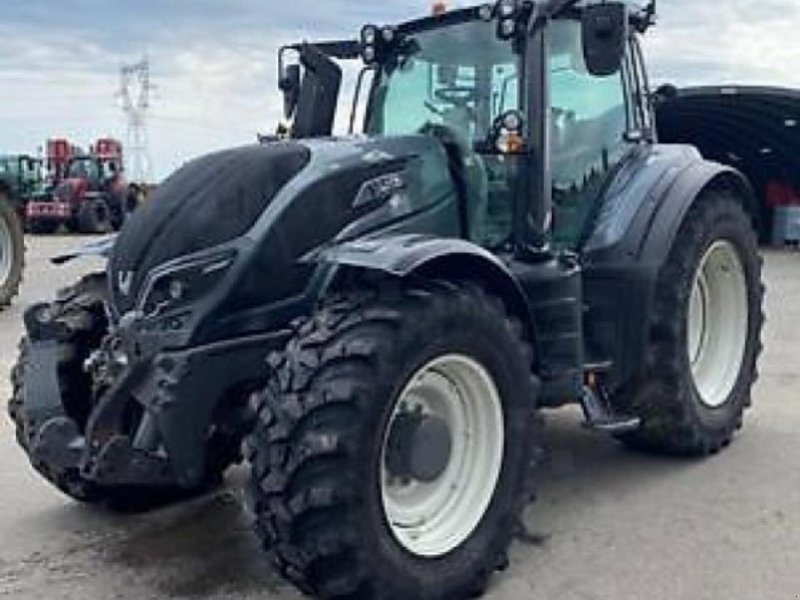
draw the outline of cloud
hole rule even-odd
[[[428,0],[294,0],[283,2],[248,0],[69,0],[29,0],[4,6],[0,34],[0,151],[33,152],[50,136],[65,135],[86,146],[93,138],[109,134],[125,139],[126,124],[116,97],[119,66],[148,54],[155,86],[149,131],[156,174],[161,178],[190,157],[218,148],[252,142],[258,132],[271,132],[280,115],[280,98],[276,90],[276,50],[283,43],[296,40],[354,36],[363,22],[396,22],[428,10]],[[660,25],[645,43],[654,80],[685,84],[741,82],[800,87],[800,75],[793,66],[800,63],[800,45],[793,30],[800,21],[800,4],[795,0],[728,0],[724,3],[689,0],[662,0]]]
[[[657,79],[672,81],[682,84],[711,84],[736,83],[800,87],[800,73],[795,66],[800,63],[800,44],[795,33],[800,20],[800,4],[795,0],[727,0],[723,3],[692,0],[671,0],[659,3],[662,10],[659,25],[647,39],[647,47],[652,71]]]

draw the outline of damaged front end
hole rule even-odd
[[[17,425],[19,439],[37,470],[70,494],[75,486],[109,488],[128,487],[193,488],[202,486],[239,458],[240,439],[248,421],[247,397],[256,383],[243,380],[242,373],[263,373],[265,353],[281,344],[286,336],[280,332],[179,350],[163,350],[147,332],[147,319],[132,315],[114,323],[108,306],[106,276],[92,276],[60,295],[56,303],[33,306],[25,314],[27,338],[23,343],[22,356],[14,374],[14,396],[10,411]]]

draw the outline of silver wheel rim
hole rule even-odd
[[[0,287],[5,286],[10,277],[13,266],[13,261],[14,247],[10,227],[6,220],[0,217]]]
[[[727,241],[718,241],[711,245],[699,263],[689,301],[687,332],[687,349],[695,387],[703,404],[711,408],[719,408],[726,403],[737,382],[743,362],[747,339],[748,323],[748,304],[746,278],[739,254],[733,244]]]
[[[504,449],[504,419],[501,398],[494,380],[484,367],[467,356],[454,354],[440,357],[429,362],[413,375],[398,398],[384,436],[381,464],[381,493],[384,512],[392,533],[401,546],[414,555],[428,558],[443,556],[460,546],[477,528],[489,507],[502,469]],[[387,468],[387,447],[393,424],[408,412],[429,415],[446,423],[450,433],[451,451],[443,471],[434,481],[400,480]]]

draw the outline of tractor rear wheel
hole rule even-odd
[[[247,445],[252,469],[248,493],[249,507],[256,515],[256,531],[266,547],[274,549],[278,570],[302,590],[329,599],[446,599],[481,594],[493,572],[507,564],[506,554],[521,510],[531,496],[530,478],[535,448],[540,439],[536,410],[537,381],[531,374],[532,354],[518,322],[507,315],[501,302],[474,285],[430,282],[413,287],[381,287],[375,292],[349,292],[329,300],[309,319],[299,324],[285,351],[271,357],[272,376],[266,388],[254,397],[257,421]]]
[[[0,310],[9,305],[12,299],[18,292],[22,277],[24,265],[24,255],[25,251],[23,227],[13,205],[5,194],[0,191]]]
[[[82,202],[78,210],[77,218],[79,233],[90,234],[100,234],[109,233],[113,230],[111,210],[106,200],[102,198],[94,198]]]
[[[619,399],[624,410],[642,418],[641,428],[620,438],[635,448],[685,455],[709,455],[728,445],[743,422],[744,411],[751,405],[751,389],[757,378],[757,360],[762,348],[760,337],[764,319],[762,311],[764,288],[761,282],[762,261],[751,222],[737,197],[722,192],[701,197],[685,218],[658,280],[653,324],[651,329],[645,373],[639,382],[623,392]]]

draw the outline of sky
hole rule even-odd
[[[120,66],[149,57],[153,86],[148,127],[154,176],[158,180],[191,158],[212,150],[254,142],[257,134],[273,132],[281,114],[281,99],[276,87],[276,51],[281,44],[306,39],[354,37],[364,23],[394,23],[428,13],[429,0],[24,0],[4,0],[0,16],[0,153],[35,153],[48,137],[65,136],[84,146],[106,134],[126,140],[127,127],[117,94]],[[647,37],[646,48],[651,76],[655,81],[682,85],[740,83],[800,87],[800,39],[795,31],[800,23],[800,0],[659,0],[659,26]]]

